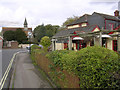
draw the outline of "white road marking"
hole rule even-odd
[[[14,59],[17,54],[23,52],[27,52],[25,51],[20,51],[16,53],[15,52],[6,70],[0,82],[0,90],[2,90],[2,89],[4,85],[8,75],[13,63]]]

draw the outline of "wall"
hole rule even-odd
[[[68,26],[68,29],[75,28],[81,27],[78,25],[71,25],[73,26]]]
[[[98,25],[98,26],[101,30],[103,26],[104,28],[105,26],[104,18],[99,15],[95,13],[93,13],[92,16],[91,15],[88,19],[88,24],[91,25]]]
[[[111,50],[112,50],[112,38],[108,38],[110,39],[107,39],[107,48]]]
[[[64,48],[64,43],[56,43],[55,46],[56,49],[54,50],[63,50]]]

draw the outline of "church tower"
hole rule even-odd
[[[27,31],[28,29],[28,24],[26,19],[25,17],[24,26],[24,30]]]

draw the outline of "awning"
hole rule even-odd
[[[111,36],[109,35],[102,35],[102,38],[111,38]],[[99,37],[98,35],[97,37]]]
[[[85,40],[83,38],[79,37],[74,37],[73,40]]]

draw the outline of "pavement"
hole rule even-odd
[[[48,82],[45,78],[44,79],[41,73],[40,75],[40,72],[36,69],[32,63],[32,60],[30,58],[28,53],[21,53],[17,54],[17,55],[15,59],[14,69],[13,72],[12,79],[10,84],[10,88],[52,88]]]

